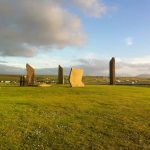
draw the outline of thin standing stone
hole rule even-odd
[[[64,84],[64,74],[63,69],[59,64],[58,69],[58,83],[60,84]]]
[[[115,58],[113,57],[110,61],[110,85],[115,85]]]

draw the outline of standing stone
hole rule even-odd
[[[115,83],[115,58],[113,57],[110,61],[110,65],[109,63],[110,67],[110,85],[114,85]]]
[[[30,86],[34,85],[34,69],[28,64],[26,64],[27,75],[26,80],[27,78],[27,85]]]
[[[64,84],[64,74],[63,69],[59,64],[58,69],[58,83],[60,84]]]
[[[20,76],[20,86],[23,86],[23,76]]]
[[[20,86],[25,86],[25,76],[20,76]]]
[[[23,82],[22,80],[22,85],[25,86],[26,80],[24,75],[22,78]]]
[[[72,87],[84,87],[84,83],[82,81],[83,74],[83,70],[81,69],[71,68],[69,79],[69,81]]]

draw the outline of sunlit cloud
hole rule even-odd
[[[26,0],[27,1],[21,0],[13,0],[13,5],[11,0],[1,0],[0,3],[0,56],[20,56],[31,57],[37,54],[41,50],[51,50],[54,48],[61,49],[66,47],[71,46],[79,47],[83,45],[85,41],[85,35],[82,29],[82,24],[80,18],[75,15],[59,5],[54,1],[42,1],[36,0],[38,1],[32,0],[34,1]]]
[[[99,17],[105,13],[107,9],[106,5],[101,2],[102,1],[96,0],[72,0],[73,4],[77,7],[82,11],[83,11],[83,13],[91,17]]]
[[[106,6],[101,2],[97,0],[72,0],[68,3],[66,3],[66,0],[46,0],[42,1],[38,0],[1,0],[0,3],[0,56],[18,56],[31,57],[42,51],[50,51],[54,49],[54,48],[60,50],[69,46],[72,47],[80,47],[84,45],[86,41],[86,34],[84,33],[81,19],[72,12],[68,7],[74,7],[85,13],[86,15],[95,17],[100,16],[106,11]]]

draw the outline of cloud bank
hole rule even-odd
[[[73,61],[78,62],[78,65],[73,65],[69,67],[62,66],[64,67],[65,74],[67,74],[68,76],[71,67],[82,68],[84,71],[84,75],[97,76],[109,76],[109,60],[107,59],[98,59],[94,58],[89,61],[89,59],[77,59]],[[142,74],[149,74],[150,67],[150,63],[149,61],[145,62],[141,62],[141,60],[140,59],[136,59],[132,61],[126,60],[122,60],[116,59],[116,75],[119,76],[136,76]],[[26,72],[24,68],[9,66],[5,64],[0,64],[0,74],[22,74]],[[53,74],[57,74],[58,68],[56,67],[54,68],[35,68],[37,74],[41,74],[45,75],[45,74],[49,75]]]
[[[66,0],[42,0],[44,1],[36,0],[0,0],[0,56],[18,56],[31,57],[35,55],[40,51],[45,50],[51,50],[54,48],[61,49],[70,46],[81,47],[85,42],[86,36],[83,30],[82,24],[80,18],[71,12],[67,7],[69,5],[78,8],[83,11],[90,16],[100,16],[105,10],[105,5],[97,0],[71,0],[67,6]]]

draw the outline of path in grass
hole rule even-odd
[[[82,149],[88,150],[95,149],[93,150],[104,149],[150,149],[150,87],[118,86],[109,86],[88,86],[84,88],[70,88],[66,86],[53,86],[49,88],[31,87],[0,87],[0,149],[36,149],[43,150],[41,149],[70,150],[78,150]]]

